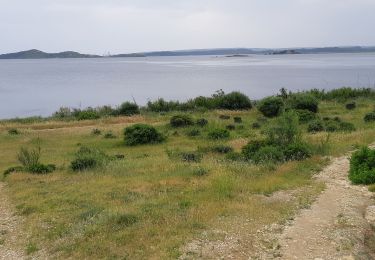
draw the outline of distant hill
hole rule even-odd
[[[81,54],[77,52],[69,51],[57,53],[48,53],[44,52],[35,49],[24,51],[13,53],[4,54],[0,55],[0,59],[39,59],[60,58],[97,58],[102,56],[83,54]]]

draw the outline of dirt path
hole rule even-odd
[[[347,176],[349,169],[349,159],[346,157],[341,157],[333,160],[331,164],[316,176],[317,180],[325,182],[327,186],[325,190],[312,205],[310,209],[303,210],[284,230],[279,238],[279,245],[277,251],[273,255],[280,259],[357,259],[375,259],[375,252],[371,252],[367,244],[367,238],[374,239],[370,224],[365,217],[368,206],[374,204],[371,193],[364,186],[354,186],[350,184]]]
[[[7,195],[4,190],[6,187],[4,183],[0,181],[0,259],[25,259],[24,251],[20,250],[20,238],[24,237],[21,232],[21,219],[17,216],[14,213],[11,205],[7,198]]]

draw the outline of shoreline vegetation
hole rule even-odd
[[[34,49],[12,53],[0,54],[0,59],[40,59],[63,58],[134,58],[166,56],[196,56],[205,55],[224,56],[228,58],[245,57],[248,55],[280,55],[311,54],[355,53],[375,53],[375,46],[370,46],[366,47],[362,46],[349,46],[347,47],[332,47],[310,48],[279,48],[275,49],[253,48],[232,48],[210,49],[183,50],[171,51],[163,51],[145,52],[131,53],[111,55],[112,54],[101,55],[83,54],[72,51],[68,51],[56,53],[48,53]]]
[[[39,253],[48,254],[51,258],[174,259],[184,256],[199,257],[185,247],[190,242],[199,240],[220,241],[242,230],[246,237],[241,238],[241,249],[249,258],[254,250],[250,246],[259,243],[256,231],[275,223],[284,223],[301,209],[308,208],[326,186],[312,177],[334,157],[361,148],[353,157],[350,178],[353,183],[369,185],[369,190],[375,190],[371,162],[364,157],[374,158],[374,151],[364,148],[375,141],[375,89],[369,88],[356,89],[347,87],[328,91],[315,89],[301,92],[292,92],[282,89],[276,94],[257,101],[239,92],[224,93],[221,89],[208,97],[197,97],[186,102],[155,100],[142,107],[133,102],[126,102],[116,107],[107,106],[81,109],[61,108],[48,118],[35,117],[0,121],[0,148],[3,152],[0,166],[9,196],[16,209],[16,214],[22,217],[28,241],[24,241],[24,250],[31,257],[37,257]],[[369,236],[367,243],[375,240]]]

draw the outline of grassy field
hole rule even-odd
[[[312,176],[328,163],[327,156],[339,156],[361,145],[366,145],[375,141],[375,123],[363,123],[364,114],[373,110],[374,100],[357,99],[357,109],[346,110],[343,103],[326,101],[320,103],[319,112],[321,116],[336,116],[355,125],[357,130],[353,132],[342,132],[309,134],[303,124],[303,139],[314,146],[317,152],[309,159],[302,161],[294,161],[276,165],[255,165],[247,162],[226,160],[225,155],[204,151],[202,162],[188,163],[167,155],[174,151],[193,151],[219,144],[231,145],[238,152],[250,140],[262,135],[262,129],[252,129],[251,125],[261,114],[255,109],[243,112],[223,111],[194,112],[190,115],[196,118],[207,118],[210,124],[204,127],[200,136],[190,137],[186,135],[190,128],[174,129],[167,125],[173,113],[159,114],[147,113],[133,117],[121,117],[82,121],[50,121],[24,124],[15,122],[0,123],[0,148],[1,154],[0,171],[18,165],[17,154],[22,146],[31,148],[39,142],[42,149],[42,162],[57,164],[57,171],[47,175],[35,175],[27,173],[13,173],[3,178],[9,188],[9,196],[16,207],[17,213],[25,218],[24,229],[30,236],[26,250],[30,255],[41,249],[46,249],[50,255],[59,258],[158,259],[178,258],[184,245],[204,231],[214,229],[219,223],[230,222],[234,219],[251,219],[251,225],[246,227],[250,233],[267,224],[284,221],[299,208],[306,207],[325,186],[312,180]],[[123,154],[126,159],[113,161],[103,168],[77,173],[68,168],[78,148],[82,145],[99,148],[110,155]],[[124,146],[123,131],[125,127],[138,122],[152,124],[169,138],[162,144],[131,147]],[[207,132],[212,128],[222,128],[233,123],[233,116],[242,116],[243,123],[232,131],[229,139],[218,141],[207,140]],[[261,199],[281,190],[303,190],[293,200],[272,202]],[[91,135],[92,128],[98,128],[103,132],[112,131],[118,138],[106,139],[101,135]],[[17,128],[22,134],[10,135],[6,131],[11,128]],[[229,120],[218,119],[223,114],[232,116]],[[222,229],[232,228],[221,224]]]

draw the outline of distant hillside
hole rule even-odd
[[[102,56],[93,55],[81,54],[77,52],[69,51],[57,53],[47,53],[34,49],[32,50],[24,51],[13,53],[4,54],[0,55],[0,59],[38,59],[59,58],[97,58]]]

